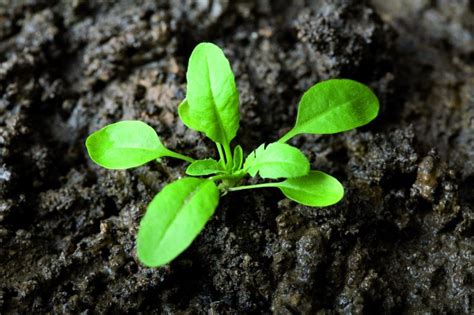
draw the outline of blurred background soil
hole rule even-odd
[[[473,314],[474,128],[474,2],[470,0],[318,0],[270,1],[190,0],[168,1],[0,0],[0,314],[154,313],[177,314],[383,314],[416,313]],[[136,261],[135,234],[148,202],[164,185],[184,175],[185,163],[168,159],[129,171],[107,171],[89,161],[83,144],[87,135],[105,125],[123,119],[140,119],[156,128],[163,142],[172,149],[199,158],[216,155],[212,142],[181,124],[176,109],[185,94],[185,75],[189,54],[200,41],[212,41],[223,48],[232,65],[241,97],[241,127],[237,139],[247,153],[261,143],[274,141],[293,125],[299,98],[305,90],[320,80],[345,76],[371,85],[381,101],[381,113],[376,122],[345,134],[297,137],[290,142],[302,148],[314,168],[329,172],[344,182],[346,196],[340,204],[322,209],[306,207],[287,200],[278,190],[246,191],[227,195],[204,231],[184,254],[164,268],[146,269]]]

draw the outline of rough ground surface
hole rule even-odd
[[[44,0],[1,0],[0,11],[0,314],[81,313],[236,313],[314,314],[320,311],[351,314],[374,313],[434,313],[473,314],[474,128],[474,84],[473,1],[464,0],[375,0],[371,3],[355,0],[241,1],[216,0],[138,1]],[[291,141],[304,149],[314,168],[330,172],[343,181],[347,197],[338,205],[322,209],[305,207],[286,200],[277,190],[234,193],[223,198],[215,217],[188,250],[166,268],[148,269],[136,263],[134,234],[148,202],[166,184],[184,175],[184,163],[168,160],[129,171],[107,171],[96,166],[87,158],[83,143],[88,133],[120,119],[139,119],[153,125],[170,148],[199,158],[215,154],[213,145],[200,135],[183,127],[175,111],[185,92],[186,61],[193,47],[200,41],[212,41],[224,47],[234,69],[241,96],[242,127],[237,138],[247,153],[262,142],[272,142],[293,124],[300,94],[318,80],[334,77],[349,77],[368,83],[379,95],[382,105],[380,118],[368,126],[348,133],[328,136],[301,136]]]

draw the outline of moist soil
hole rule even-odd
[[[397,314],[402,313],[473,314],[474,128],[474,4],[469,0],[365,1],[354,0],[236,1],[221,0],[143,1],[41,0],[1,0],[0,9],[0,310],[2,314],[115,314],[126,313],[187,314]],[[273,142],[293,125],[300,95],[318,81],[336,77],[354,78],[370,86],[381,100],[381,115],[368,126],[338,135],[302,135],[290,141],[309,157],[312,167],[332,174],[341,180],[347,193],[341,203],[327,208],[311,208],[289,201],[276,189],[235,192],[223,197],[213,219],[187,250],[166,267],[149,269],[137,262],[135,234],[148,202],[165,185],[183,176],[186,164],[177,160],[164,159],[133,170],[109,172],[89,161],[83,144],[88,134],[107,124],[125,119],[139,119],[154,127],[167,147],[199,159],[216,155],[212,142],[184,126],[177,116],[177,106],[184,96],[187,60],[196,43],[208,40],[222,46],[232,65],[240,93],[241,128],[236,140],[247,153],[263,142]]]

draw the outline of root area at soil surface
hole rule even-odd
[[[186,0],[180,1],[2,0],[0,9],[0,314],[109,314],[132,313],[201,314],[311,314],[322,313],[367,314],[431,313],[472,314],[474,187],[474,17],[472,0],[369,1],[347,0],[270,1]],[[241,127],[237,139],[247,154],[261,143],[274,141],[293,125],[300,95],[318,81],[338,77],[351,78],[369,85],[381,100],[380,116],[368,126],[346,133],[321,136],[302,135],[290,141],[307,155],[313,167],[339,177],[347,193],[338,205],[320,209],[299,205],[284,198],[278,190],[241,191],[222,198],[216,214],[190,248],[165,268],[150,269],[138,264],[134,237],[148,202],[164,185],[184,176],[185,163],[167,159],[128,171],[108,171],[97,166],[88,159],[83,142],[89,133],[118,120],[139,119],[154,127],[167,147],[197,158],[216,155],[213,144],[199,134],[186,128],[177,116],[177,106],[185,95],[187,59],[197,42],[212,41],[224,49],[235,73],[241,101]]]

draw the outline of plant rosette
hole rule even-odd
[[[323,207],[335,204],[343,198],[344,188],[337,179],[321,171],[311,170],[309,161],[299,149],[285,142],[300,134],[330,134],[347,131],[367,124],[377,116],[379,109],[379,100],[367,86],[349,79],[332,79],[315,84],[304,93],[299,103],[296,122],[292,129],[276,142],[261,145],[245,157],[241,145],[230,146],[239,129],[239,96],[230,64],[221,49],[212,43],[201,43],[195,47],[190,57],[187,73],[187,90],[186,97],[179,106],[178,111],[180,118],[186,126],[204,134],[216,144],[219,159],[210,158],[197,160],[173,151],[164,146],[153,128],[140,121],[122,121],[108,125],[90,135],[85,142],[90,159],[102,167],[115,170],[133,168],[164,157],[180,159],[190,163],[186,170],[188,176],[165,186],[151,201],[141,222],[137,237],[137,251],[140,262],[149,267],[161,266],[170,262],[185,250],[202,230],[217,208],[220,197],[230,192],[250,189],[277,188],[288,198],[306,206]],[[246,176],[274,180],[251,185],[242,185]]]

